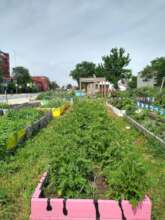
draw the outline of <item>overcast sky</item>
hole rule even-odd
[[[11,67],[21,65],[29,68],[32,75],[47,75],[51,80],[55,80],[62,85],[72,81],[69,75],[70,70],[79,62],[86,60],[98,63],[101,62],[101,57],[109,53],[112,47],[124,47],[130,54],[132,59],[130,66],[136,75],[150,60],[160,56],[165,56],[165,0],[0,0],[0,49],[10,53]]]

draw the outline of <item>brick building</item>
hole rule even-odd
[[[0,68],[2,71],[2,73],[3,83],[7,83],[11,81],[11,80],[15,80],[13,76],[11,79],[10,74],[10,67],[9,58],[9,54],[4,52],[0,50]],[[33,83],[37,86],[40,91],[47,91],[49,88],[49,79],[47,77],[43,76],[33,76],[32,79]]]
[[[49,90],[49,81],[47,77],[43,76],[33,76],[32,79],[33,83],[40,89],[38,90],[45,91]]]
[[[4,80],[9,79],[10,79],[10,69],[9,58],[9,54],[2,51],[0,51],[0,67],[2,70],[2,75]]]

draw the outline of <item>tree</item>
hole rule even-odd
[[[79,81],[80,77],[93,77],[93,76],[95,73],[95,64],[91,62],[83,61],[83,62],[76,65],[75,69],[70,72],[70,76],[75,80],[76,80],[79,85]]]
[[[14,93],[16,90],[16,85],[13,81],[12,79],[8,84],[7,89],[8,87],[8,92],[10,93]]]
[[[105,77],[105,70],[102,64],[98,64],[95,69],[95,73],[96,77]]]
[[[155,77],[156,83],[157,86],[161,86],[162,80],[164,76],[165,78],[165,57],[160,57],[158,58],[157,58],[151,61],[150,64],[145,67],[141,72],[141,76],[147,79],[149,79]]]
[[[59,88],[59,86],[56,81],[51,81],[49,85],[50,89],[51,89],[55,90]]]
[[[125,53],[125,49],[121,48],[112,48],[110,54],[111,55],[103,56],[102,58],[103,62],[103,66],[105,73],[105,75],[108,81],[109,81],[115,85],[117,85],[118,80],[119,80],[122,78],[126,78],[130,77],[131,71],[130,69],[126,69],[125,67],[127,67],[130,61],[130,55]]]
[[[132,76],[129,81],[128,83],[128,87],[132,89],[137,88],[137,76]]]
[[[73,88],[72,84],[68,83],[70,84],[67,84],[66,88],[68,89],[72,89]]]
[[[18,85],[22,86],[23,88],[27,88],[27,83],[30,83],[32,80],[28,69],[21,66],[19,66],[14,68],[13,69],[13,75],[16,80]]]

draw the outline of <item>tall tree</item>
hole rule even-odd
[[[150,64],[145,67],[141,72],[141,76],[146,78],[147,79],[154,77],[155,77],[156,82],[157,86],[161,86],[162,81],[165,76],[165,57],[160,57],[158,58],[157,58],[151,61]]]
[[[70,76],[75,80],[76,80],[79,85],[79,81],[80,77],[92,77],[95,73],[95,64],[91,62],[83,61],[83,62],[76,65],[75,69],[74,69],[70,72]]]
[[[122,78],[126,78],[130,77],[131,71],[130,69],[126,69],[130,61],[130,55],[127,53],[126,55],[125,49],[121,48],[112,48],[110,54],[111,55],[103,56],[102,58],[103,62],[103,66],[107,80],[111,82],[115,85],[117,84],[118,80]]]
[[[18,85],[23,86],[21,87],[25,88],[27,87],[27,83],[31,82],[32,81],[31,78],[30,74],[28,69],[21,66],[19,66],[14,68],[13,69],[13,75],[14,77],[17,81]]]
[[[96,77],[105,77],[105,70],[102,64],[98,64],[95,69],[95,73]]]

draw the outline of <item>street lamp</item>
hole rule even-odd
[[[30,95],[30,90],[31,84],[29,83],[25,84],[27,85],[27,93],[29,93],[29,102],[31,98]]]
[[[16,95],[18,92],[18,84],[17,83],[15,84],[16,88]]]

